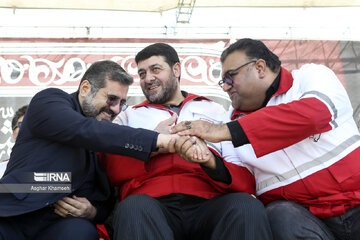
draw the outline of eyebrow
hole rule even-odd
[[[108,97],[112,97],[120,99],[121,98],[116,95],[111,93],[108,93],[107,95]]]

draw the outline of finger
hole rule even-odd
[[[178,132],[177,133],[178,135],[183,136],[192,136],[193,135],[193,131],[190,129],[191,130],[186,130]]]
[[[66,199],[67,197],[64,198],[55,203],[54,205],[58,205],[65,209],[67,209],[71,207],[72,206],[68,203],[67,203]]]
[[[199,144],[198,144],[195,146],[193,147],[196,148],[197,155],[196,158],[197,156],[197,161],[200,163],[202,163],[206,161],[206,156],[204,152],[204,148],[203,150]]]
[[[196,141],[195,145],[194,143],[190,149],[192,150],[192,153],[193,161],[197,163],[203,163],[204,161],[204,157],[202,152],[203,150]]]
[[[83,203],[88,203],[89,202],[86,198],[82,197],[78,197],[75,195],[74,194],[72,198],[77,201]]]
[[[67,216],[67,214],[62,212],[55,208],[54,210],[54,214],[55,213],[60,216],[64,218],[68,217]]]
[[[82,205],[80,201],[76,199],[67,197],[66,197],[62,199],[64,200],[63,201],[72,207],[77,209],[81,208],[81,204]]]
[[[197,156],[195,156],[198,161],[201,162],[202,160],[203,159],[201,150],[199,145],[194,145],[193,148],[195,149],[196,155]]]
[[[198,162],[198,154],[197,147],[195,145],[191,148],[192,154],[192,161],[194,162]]]
[[[55,207],[53,208],[57,209],[57,210],[62,212],[65,213],[67,212],[67,209],[56,203],[52,205]]]
[[[178,116],[175,112],[167,121],[168,126],[169,126],[173,125],[176,121],[178,117]]]
[[[197,142],[197,145],[199,149],[200,153],[199,159],[200,157],[203,160],[208,160],[208,159],[210,152],[207,145],[204,141],[199,139]]]
[[[168,134],[170,130],[170,126],[174,124],[176,122],[177,118],[177,116],[175,112],[171,117],[164,120],[158,123],[158,124],[154,130],[155,131],[161,133]]]
[[[81,206],[82,203],[76,200],[72,199],[68,197],[66,197],[54,204],[55,209],[56,209],[62,213],[64,215],[68,217],[71,216],[77,217],[75,216],[80,216],[84,207]]]
[[[69,198],[70,197],[66,197],[62,199],[62,207],[66,210],[66,214],[68,215],[75,216],[81,216],[84,210],[85,208],[86,210],[86,204],[85,204],[81,202],[77,199]]]
[[[193,144],[196,143],[193,138],[188,138],[188,139],[182,146],[181,151],[183,156],[181,157],[190,162],[197,162],[197,157],[196,148],[192,147],[196,145]]]
[[[197,142],[198,138],[196,137],[191,137],[191,140],[190,138],[189,143],[191,143],[190,149],[191,147],[193,154],[192,152],[192,156],[197,162],[200,157],[199,153],[201,152],[198,149]]]
[[[86,198],[82,197],[78,197],[74,195],[73,194],[73,199],[78,202],[76,203],[78,204],[77,207],[79,209],[86,208],[86,205],[90,204],[90,203]]]
[[[196,137],[193,137],[194,140],[195,138],[194,146],[192,147],[196,148],[197,156],[198,159],[200,160],[204,160],[208,154],[208,149],[207,144],[204,142],[205,141]]]
[[[64,208],[58,204],[54,204],[54,212],[59,215],[63,217],[67,217],[69,212],[71,212],[68,209]]]
[[[169,126],[173,125],[176,121],[178,116],[177,115],[175,112],[173,115],[165,120],[161,121],[158,125]]]
[[[175,149],[176,153],[184,153],[187,151],[183,150],[183,145],[188,141],[190,137],[186,136],[182,136],[184,137],[179,137],[176,142],[175,145]]]
[[[170,129],[171,131],[171,133],[178,133],[186,130],[187,129],[186,126],[185,122],[181,122],[174,126]]]

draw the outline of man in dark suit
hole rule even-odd
[[[102,222],[112,210],[113,204],[112,192],[105,173],[99,165],[96,152],[105,152],[134,157],[141,160],[147,159],[151,153],[160,147],[166,147],[171,136],[143,129],[136,129],[110,123],[113,118],[126,108],[126,95],[133,80],[117,63],[110,61],[101,61],[95,63],[87,70],[82,79],[77,92],[69,94],[59,89],[51,88],[41,91],[33,97],[26,113],[7,168],[3,177],[0,181],[0,239],[84,239],[89,240],[98,238],[94,223]],[[65,182],[70,180],[71,188],[66,192],[56,192],[48,188],[44,191],[34,187],[37,180],[43,180],[53,187],[60,186],[53,182],[50,173],[58,174]]]

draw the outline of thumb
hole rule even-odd
[[[165,122],[167,126],[169,126],[173,125],[176,121],[178,117],[178,116],[175,112],[172,116],[164,121]]]

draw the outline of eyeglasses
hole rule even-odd
[[[120,101],[120,113],[121,111],[125,111],[127,109],[128,105],[126,104],[126,100],[122,99],[120,100],[120,98],[114,95],[109,95],[111,94],[107,95],[107,99],[106,103],[110,106],[115,106],[119,104]]]
[[[225,74],[222,80],[221,79],[218,83],[221,88],[223,88],[223,87],[225,83],[229,85],[233,85],[233,80],[232,75],[236,72],[238,71],[243,67],[251,63],[253,63],[257,61],[258,60],[253,60],[251,61],[250,61],[234,69],[228,70]]]
[[[14,131],[18,126],[20,130],[22,123],[23,122],[16,122],[18,123],[14,126],[13,131]]]

